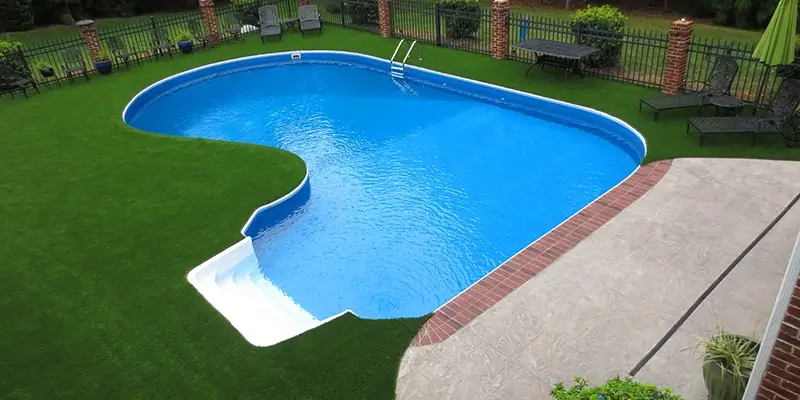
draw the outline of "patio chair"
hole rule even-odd
[[[62,53],[63,61],[62,68],[71,85],[73,82],[74,75],[81,74],[88,82],[89,80],[88,70],[86,66],[86,62],[80,51],[74,47],[70,49],[66,50]]]
[[[225,20],[225,30],[228,34],[233,40],[237,40],[241,37],[242,27],[243,26],[242,19],[240,16],[234,13],[227,16]]]
[[[135,58],[138,63],[142,63],[136,52],[129,51],[123,40],[119,37],[110,37],[107,42],[110,49],[114,57],[118,60],[121,60],[125,65],[128,69],[131,58]]]
[[[264,38],[277,36],[279,40],[282,39],[282,33],[277,6],[273,5],[266,5],[258,8],[261,41],[264,42]]]
[[[191,31],[192,35],[198,43],[202,48],[206,48],[213,44],[211,37],[205,30],[204,25],[200,21],[196,19],[191,19],[188,23],[189,30]]]
[[[748,133],[752,134],[752,144],[755,145],[756,136],[760,134],[781,133],[787,141],[797,141],[797,131],[793,129],[792,135],[788,136],[784,134],[786,126],[790,123],[800,103],[800,81],[792,79],[784,79],[779,88],[772,98],[770,104],[762,108],[757,108],[756,113],[762,115],[723,117],[691,117],[687,123],[686,135],[693,126],[700,134],[700,145],[701,147],[706,136],[721,134],[737,134]]]
[[[311,31],[315,30],[321,33],[322,25],[319,13],[316,5],[304,5],[299,7],[299,24],[301,32],[304,36],[306,31]]]
[[[671,96],[662,96],[640,100],[639,105],[640,112],[643,104],[654,110],[654,120],[657,121],[660,111],[688,108],[699,107],[698,113],[702,113],[702,107],[708,104],[708,97],[716,95],[725,95],[729,94],[731,86],[739,70],[739,66],[732,57],[724,55],[719,55],[716,59],[714,64],[705,82],[697,82],[702,85],[699,90],[687,92]],[[692,83],[694,82],[684,82],[683,88]]]
[[[165,51],[169,56],[171,58],[173,58],[173,53],[174,45],[168,36],[165,28],[160,26],[155,26],[153,30],[152,35],[151,49],[153,53],[154,57],[159,58]]]
[[[13,100],[15,92],[22,92],[26,99],[28,98],[27,91],[30,89],[34,89],[38,92],[40,92],[36,83],[31,77],[24,76],[10,66],[5,64],[0,64],[0,94],[11,94]]]

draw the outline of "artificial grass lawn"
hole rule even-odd
[[[238,230],[254,208],[285,194],[299,182],[305,170],[301,159],[286,152],[261,146],[164,136],[137,131],[121,122],[121,111],[131,97],[152,82],[188,68],[238,56],[290,49],[339,49],[389,57],[398,40],[328,26],[320,37],[287,34],[281,42],[262,44],[255,35],[241,44],[226,44],[206,52],[157,61],[64,88],[32,95],[31,100],[0,99],[0,256],[4,263],[0,271],[0,394],[36,399],[189,399],[212,398],[247,399],[392,399],[398,359],[424,319],[367,321],[348,316],[269,349],[250,346],[184,279],[187,271],[239,239]],[[645,134],[649,147],[647,160],[688,156],[724,156],[799,159],[800,153],[784,147],[780,138],[764,138],[752,149],[748,137],[710,138],[704,148],[697,147],[697,137],[682,134],[686,113],[664,113],[657,125],[649,112],[637,113],[637,99],[658,93],[654,90],[600,79],[565,78],[562,73],[534,71],[525,78],[526,64],[425,45],[422,62],[415,51],[411,63],[594,107],[624,119]]]

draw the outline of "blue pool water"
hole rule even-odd
[[[296,213],[276,226],[259,226],[253,242],[263,274],[316,318],[322,319],[348,309],[365,318],[413,317],[429,313],[628,176],[642,160],[630,139],[593,129],[587,131],[532,110],[523,111],[413,81],[398,86],[384,72],[344,65],[300,63],[245,70],[183,85],[145,104],[126,120],[132,125],[143,130],[175,135],[254,143],[282,148],[300,155],[307,163],[311,185],[310,198]],[[240,173],[259,174],[263,171],[253,170]]]

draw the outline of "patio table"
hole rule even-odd
[[[582,61],[589,56],[601,50],[599,48],[571,43],[539,39],[531,39],[516,44],[512,46],[513,49],[533,52],[535,55],[535,61],[526,72],[526,76],[535,65],[550,66],[565,70],[565,73],[571,70],[578,73],[583,77],[581,66]]]

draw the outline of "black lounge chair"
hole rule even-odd
[[[682,93],[677,95],[669,96],[662,96],[651,98],[641,99],[639,103],[639,111],[641,111],[643,103],[654,110],[654,119],[656,122],[661,111],[677,109],[699,107],[702,114],[702,107],[708,104],[708,97],[716,95],[726,95],[730,93],[731,86],[739,70],[739,66],[731,56],[719,55],[716,60],[705,82],[699,82],[702,86],[700,90]],[[694,82],[685,82],[683,88],[691,84]]]
[[[62,68],[71,85],[73,82],[74,75],[81,74],[88,82],[89,80],[88,70],[86,66],[86,62],[80,51],[74,47],[63,52],[63,63]]]
[[[797,132],[795,131],[789,136],[784,134],[786,126],[790,123],[800,103],[800,82],[793,79],[784,79],[779,88],[772,98],[770,104],[763,108],[757,108],[756,113],[762,110],[761,115],[724,117],[698,117],[690,118],[687,124],[686,134],[692,126],[700,133],[700,147],[707,135],[752,133],[752,144],[755,145],[756,136],[760,134],[781,133],[787,141],[797,141]]]
[[[198,19],[193,19],[188,22],[188,26],[194,38],[202,48],[206,48],[213,44],[212,40],[210,35],[205,31],[204,26]]]
[[[125,64],[126,68],[129,68],[130,59],[134,58],[138,63],[142,63],[136,52],[130,51],[127,47],[123,40],[119,37],[110,37],[107,42],[110,49],[112,53],[117,60],[121,60]]]
[[[169,56],[171,58],[173,58],[173,50],[175,47],[171,40],[170,40],[164,27],[159,26],[155,26],[153,30],[152,35],[151,49],[155,58],[159,58],[165,51]]]
[[[299,7],[299,26],[302,34],[305,35],[305,31],[311,31],[315,30],[321,33],[322,25],[317,7],[313,5],[304,5]]]
[[[278,8],[274,5],[265,5],[258,9],[261,40],[263,44],[265,37],[272,37],[277,36],[279,40],[282,39],[282,32],[280,22],[278,15]]]
[[[15,92],[22,92],[26,99],[28,97],[27,92],[29,89],[33,89],[39,92],[38,86],[34,80],[30,76],[26,77],[10,66],[5,64],[0,64],[0,94],[11,94],[13,100]]]

